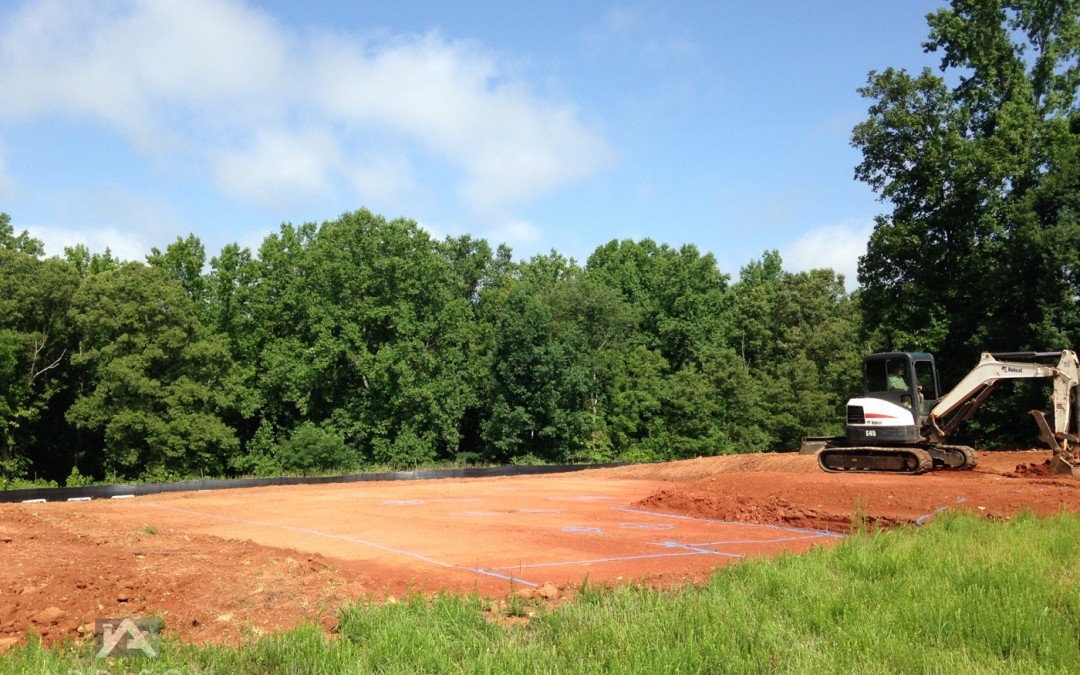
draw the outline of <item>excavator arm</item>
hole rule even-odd
[[[1080,386],[1080,363],[1074,351],[1053,352],[983,353],[978,365],[949,392],[935,403],[926,419],[924,434],[931,442],[944,443],[950,434],[964,421],[971,417],[985,399],[1001,381],[1010,379],[1053,378],[1053,391],[1051,402],[1053,413],[1053,429],[1042,411],[1031,411],[1040,427],[1041,437],[1054,451],[1054,471],[1080,475],[1079,438],[1069,430],[1077,428],[1070,418],[1075,390]],[[1058,357],[1057,365],[1020,361],[1015,359],[1034,359]]]

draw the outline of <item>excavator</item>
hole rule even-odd
[[[971,470],[977,463],[976,451],[968,446],[947,444],[949,436],[970,417],[1002,381],[1029,378],[1052,378],[1054,387],[1050,399],[1052,423],[1041,409],[1030,411],[1039,428],[1041,440],[1052,448],[1051,473],[1080,477],[1080,438],[1075,431],[1080,423],[1080,409],[1074,397],[1080,384],[1080,364],[1074,351],[1064,350],[1052,352],[983,353],[978,364],[950,391],[941,396],[934,358],[930,353],[910,352],[877,353],[865,357],[863,364],[863,397],[849,399],[846,408],[846,436],[805,438],[802,452],[816,452],[820,468],[827,472],[858,471],[919,474],[935,469]],[[1045,362],[1057,357],[1056,366]]]

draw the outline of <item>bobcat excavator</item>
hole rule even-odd
[[[947,439],[962,422],[969,419],[1002,380],[1029,378],[1053,378],[1053,392],[1051,396],[1052,426],[1043,411],[1030,411],[1040,429],[1040,439],[1052,448],[1051,472],[1080,476],[1080,437],[1075,433],[1080,420],[1080,408],[1074,399],[1080,380],[1080,363],[1072,350],[1056,352],[983,353],[979,362],[951,391],[939,397],[938,378],[933,356],[927,353],[898,352],[874,354],[866,357],[863,364],[863,397],[850,399],[847,405],[846,436],[804,439],[804,452],[817,451],[819,467],[826,472],[863,471],[918,474],[937,468],[972,469],[978,461],[975,451],[971,447],[947,444]],[[1040,362],[1053,357],[1059,358],[1056,366]],[[1070,420],[1070,410],[1075,410],[1076,420]]]

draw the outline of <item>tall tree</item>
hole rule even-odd
[[[282,227],[281,234],[267,239],[260,250],[260,280],[252,296],[251,308],[260,337],[258,360],[265,419],[277,435],[290,434],[306,420],[349,443],[355,458],[405,465],[428,462],[459,447],[463,412],[471,405],[470,319],[485,251],[467,240],[442,244],[433,241],[413,220],[388,220],[363,209],[318,226]]]
[[[479,458],[482,444],[481,425],[490,392],[494,345],[494,326],[484,319],[485,306],[484,295],[490,291],[497,293],[512,263],[510,249],[503,244],[494,255],[487,241],[464,235],[456,238],[448,236],[438,247],[439,252],[450,263],[452,280],[450,298],[457,305],[457,299],[464,298],[469,302],[463,309],[458,343],[462,360],[459,364],[459,372],[455,374],[461,385],[460,391],[461,413],[456,443],[447,450],[457,461],[466,461],[470,458]]]
[[[1048,349],[1075,345],[1080,336],[1080,309],[1075,300],[1080,293],[1080,227],[1077,204],[1080,187],[1080,111],[1076,105],[1080,73],[1080,3],[1076,0],[954,0],[950,7],[927,15],[930,31],[924,50],[942,54],[940,76],[927,69],[918,75],[892,69],[872,73],[861,93],[872,101],[868,119],[854,128],[853,143],[864,155],[855,173],[893,207],[890,214],[879,216],[859,269],[865,322],[880,347],[929,349],[937,352],[951,382],[975,361],[980,350]]]
[[[272,459],[273,449],[283,432],[290,432],[308,417],[310,384],[316,379],[299,333],[307,323],[309,300],[305,293],[305,261],[319,228],[314,222],[296,226],[284,222],[278,232],[266,237],[259,248],[257,260],[245,263],[224,252],[216,267],[221,270],[233,270],[238,292],[236,298],[246,305],[246,312],[228,315],[225,333],[231,337],[245,364],[254,371],[258,413],[256,443],[247,447],[248,451]],[[217,311],[228,305],[233,284],[220,285],[222,275],[218,275],[212,285]],[[250,468],[246,457],[237,468]]]
[[[55,398],[70,384],[64,377],[74,335],[67,310],[79,282],[74,269],[57,258],[42,260],[20,250],[11,250],[0,241],[0,475],[20,477],[30,472],[55,479],[63,479],[73,466],[70,451],[61,459],[56,456],[56,449],[70,449],[70,445],[56,437],[64,428],[62,418],[58,420],[52,406]],[[29,248],[16,242],[15,249]]]
[[[487,457],[499,461],[527,458],[549,461],[568,461],[572,455],[584,449],[590,426],[585,404],[589,388],[589,369],[575,339],[578,334],[573,318],[565,316],[566,306],[555,294],[561,284],[572,283],[580,276],[580,270],[575,263],[552,251],[549,256],[538,255],[520,265],[497,287],[485,293],[485,312],[493,327],[494,337],[490,398],[482,428]]]
[[[151,253],[147,258],[148,264],[165,270],[184,287],[196,304],[202,311],[206,295],[207,282],[203,274],[206,258],[205,249],[200,239],[192,233],[185,239],[177,237],[176,241],[169,244],[163,254],[157,247],[152,247]]]
[[[121,477],[152,476],[183,476],[203,472],[220,476],[239,444],[234,432],[222,419],[237,405],[238,381],[226,340],[207,331],[200,321],[196,305],[181,284],[160,268],[131,263],[86,278],[73,299],[73,314],[81,336],[78,352],[72,356],[72,362],[87,369],[89,381],[66,415],[75,426],[99,436],[104,469]]]
[[[80,244],[64,248],[64,260],[76,270],[80,277],[84,277],[93,274],[116,268],[123,262],[113,256],[108,246],[103,253],[91,253],[85,245]]]
[[[255,440],[262,421],[261,413],[265,407],[265,400],[259,388],[258,353],[262,331],[256,322],[252,307],[253,299],[260,282],[258,264],[252,257],[250,250],[232,242],[224,246],[219,254],[210,260],[210,270],[200,286],[206,291],[201,314],[210,331],[221,336],[227,341],[240,383],[238,405],[226,413],[224,420],[237,432],[241,445],[240,451],[231,454],[228,459],[229,468],[241,473],[280,473],[282,466],[266,462],[273,441],[268,427],[258,441]]]
[[[649,347],[660,351],[672,368],[677,370],[687,364],[701,365],[702,356],[708,353],[711,345],[725,341],[727,328],[723,322],[728,277],[720,271],[711,253],[701,254],[694,245],[685,245],[676,250],[665,244],[659,245],[650,239],[639,241],[612,241],[596,249],[587,261],[586,269],[591,278],[618,291],[638,316],[638,339]]]
[[[5,212],[0,212],[0,249],[15,251],[36,257],[40,257],[44,255],[43,243],[39,240],[30,236],[28,231],[24,230],[19,235],[15,235],[10,215]]]
[[[641,347],[622,354],[616,365],[611,394],[611,427],[619,456],[647,459],[667,459],[763,449],[762,434],[756,431],[751,416],[755,394],[747,369],[728,347],[729,338],[739,329],[730,319],[730,293],[727,276],[719,270],[712,254],[702,254],[690,244],[677,249],[648,240],[611,242],[598,248],[589,258],[586,270],[589,278],[619,292],[636,321],[636,330],[628,339],[628,345]],[[619,445],[632,440],[633,446]]]
[[[845,291],[842,279],[831,270],[792,273],[783,271],[781,258],[777,251],[769,251],[758,261],[753,261],[742,269],[739,281],[732,288],[731,320],[735,326],[731,346],[742,358],[749,370],[755,399],[753,404],[743,406],[744,424],[764,435],[763,449],[783,450],[798,447],[802,436],[840,432],[846,398],[855,393],[863,349],[858,338],[860,330],[853,301]]]
[[[207,298],[209,324],[218,332],[228,336],[230,340],[239,350],[246,337],[254,329],[251,304],[254,289],[259,279],[257,266],[254,262],[250,250],[246,248],[241,249],[237,243],[224,245],[219,255],[212,258],[210,262],[211,270],[205,282]],[[237,352],[238,358],[245,355],[241,352]]]

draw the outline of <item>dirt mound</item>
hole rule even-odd
[[[695,517],[743,523],[771,524],[822,531],[847,531],[851,524],[851,516],[825,512],[796,503],[782,496],[774,494],[756,497],[743,493],[715,492],[715,481],[711,481],[707,489],[660,489],[636,504],[638,508],[678,513]]]
[[[785,473],[809,473],[819,471],[815,455],[806,455],[795,453],[749,453],[747,454],[724,455],[661,463],[636,465],[593,471],[598,478],[636,479],[675,481],[691,481],[722,473],[778,472]]]
[[[662,480],[676,482],[694,481],[718,474],[771,472],[789,474],[820,473],[815,454],[783,453],[754,453],[723,455],[660,463],[642,464],[606,469],[591,470],[589,474],[600,478]],[[979,471],[1010,476],[1016,472],[1018,464],[1049,462],[1049,450],[1021,450],[1017,451],[978,451]]]
[[[1048,516],[1064,510],[1080,513],[1080,482],[1068,477],[1049,477],[1049,451],[979,453],[979,465],[971,471],[937,471],[918,476],[859,473],[828,474],[819,470],[813,455],[751,455],[746,463],[718,457],[716,463],[694,460],[657,471],[654,477],[674,481],[636,503],[641,508],[728,521],[780,525],[826,531],[849,531],[854,524],[864,524],[872,528],[923,522],[946,509],[968,509],[989,517],[1007,518],[1025,510]],[[703,477],[689,478],[699,471],[726,465],[730,467],[781,467],[787,457],[795,470],[721,471]]]
[[[5,562],[0,573],[0,649],[19,642],[29,629],[38,633],[47,646],[66,636],[93,636],[94,625],[87,617],[145,616],[156,611],[189,642],[236,642],[246,637],[291,626],[306,620],[333,627],[342,598],[378,593],[384,589],[367,584],[363,575],[338,568],[322,556],[281,548],[263,546],[247,541],[162,531],[146,526],[121,529],[70,504],[38,504],[31,513],[17,505],[0,506],[0,551]]]
[[[1050,460],[1046,460],[1040,464],[1033,463],[1025,464],[1018,464],[1009,476],[1016,477],[1053,478],[1050,468]]]

